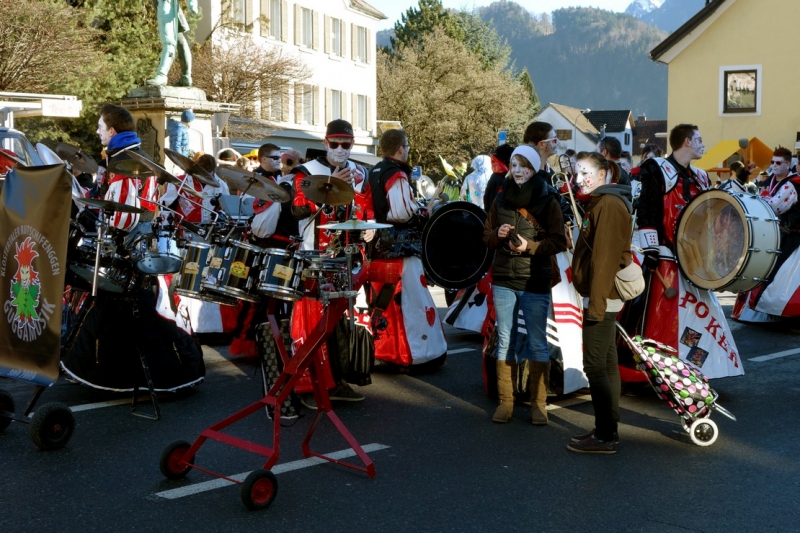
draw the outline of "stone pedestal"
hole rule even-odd
[[[240,105],[208,101],[203,90],[193,87],[142,86],[133,90],[119,103],[132,113],[136,126],[136,131],[142,141],[142,149],[169,171],[175,173],[172,163],[165,156],[164,148],[170,148],[167,128],[169,119],[179,122],[183,110],[192,109],[196,119],[189,124],[190,140],[190,149],[195,152],[202,152],[214,154],[214,114],[219,113],[236,113]]]

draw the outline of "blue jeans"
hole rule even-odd
[[[546,338],[546,329],[551,297],[550,293],[542,294],[514,290],[496,285],[492,287],[497,326],[498,340],[497,360],[512,360],[527,359],[540,362],[549,362],[548,344]],[[513,353],[512,347],[516,346],[517,326],[518,315],[521,308],[527,333],[527,353]]]

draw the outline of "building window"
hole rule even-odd
[[[333,120],[343,118],[343,96],[341,91],[337,90],[331,90],[330,115],[330,119]]]
[[[230,0],[230,15],[233,23],[238,26],[242,28],[245,26],[247,17],[246,16],[246,0]]]
[[[760,115],[761,111],[762,78],[760,65],[742,65],[738,66],[720,66],[720,115]]]
[[[368,55],[368,30],[364,27],[358,26],[356,30],[356,55],[355,59],[360,62],[367,63],[369,58]]]
[[[572,139],[572,135],[573,133],[571,129],[556,129],[556,135],[559,141],[568,141]]]
[[[312,125],[316,124],[316,115],[315,111],[317,107],[316,99],[317,95],[314,87],[306,85],[302,86],[302,122]]]
[[[271,90],[269,96],[262,99],[261,106],[261,118],[265,120],[279,121],[283,121],[283,109],[284,107],[283,96],[280,91]]]
[[[366,95],[357,95],[357,104],[356,125],[357,129],[364,130],[364,131],[368,130],[368,99]]]
[[[343,22],[339,19],[333,18],[329,20],[331,21],[330,33],[330,39],[331,53],[337,56],[342,57],[344,53],[343,45],[344,41],[343,28]]]
[[[269,22],[269,31],[268,36],[280,40],[283,38],[282,31],[282,0],[269,0],[269,10],[268,14]]]
[[[301,45],[308,48],[313,48],[313,19],[312,10],[306,8],[302,8],[302,32]]]
[[[624,135],[624,144],[625,146],[629,146],[631,142],[631,134],[626,132]]]

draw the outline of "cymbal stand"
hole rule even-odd
[[[107,220],[107,216],[113,216],[113,211],[109,209],[110,210],[100,210],[98,220],[99,220],[97,236],[96,253],[93,276],[91,297],[96,297],[97,293],[100,263],[101,254],[105,232],[108,226]]]

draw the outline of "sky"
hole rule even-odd
[[[634,0],[514,0],[521,6],[533,13],[551,12],[560,8],[576,6],[581,7],[594,7],[617,12],[623,12]],[[394,24],[409,7],[418,7],[418,0],[365,0],[371,5],[386,15],[389,19],[378,22],[378,30],[392,28]],[[491,4],[494,0],[443,0],[444,7],[466,10],[471,10],[475,8]]]

